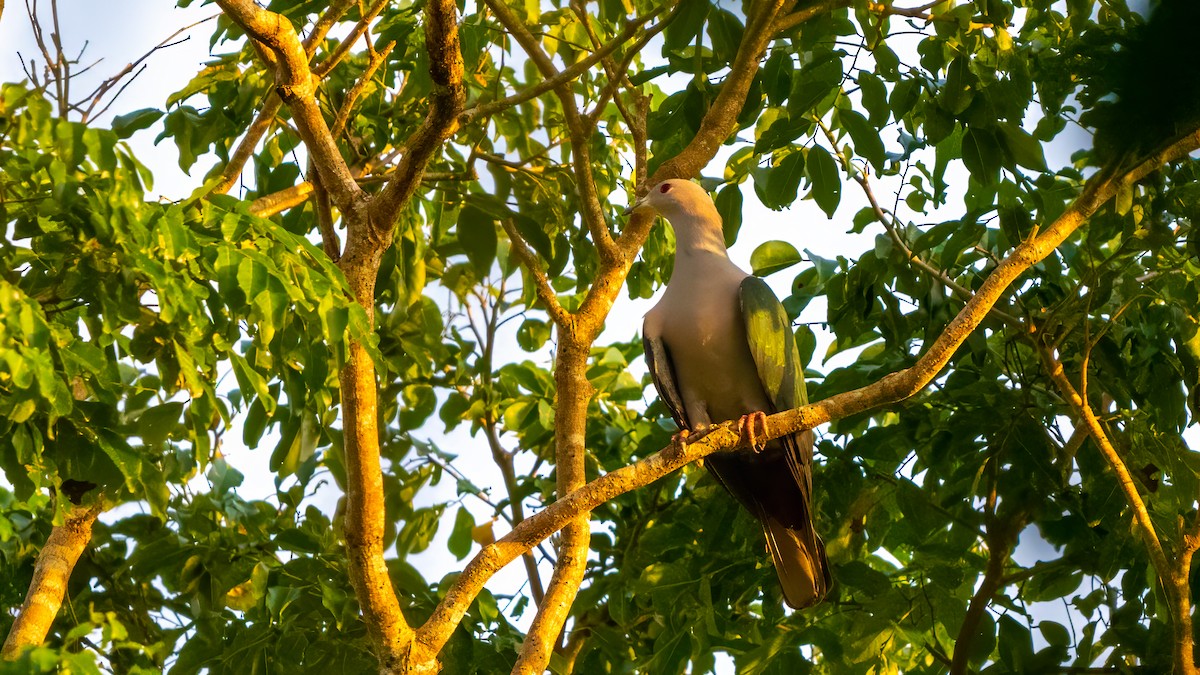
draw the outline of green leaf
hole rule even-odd
[[[842,62],[835,54],[829,53],[796,72],[787,105],[789,116],[797,118],[813,111],[814,107],[833,90],[840,86],[843,76]]]
[[[149,127],[165,114],[160,110],[149,108],[145,108],[122,115],[114,116],[111,129],[117,137],[123,139],[128,138],[138,131]]]
[[[820,207],[831,219],[840,201],[841,184],[840,175],[833,157],[821,146],[815,145],[809,149],[806,165],[806,172],[812,184],[812,196]]]
[[[460,211],[456,232],[459,245],[464,249],[468,258],[479,274],[485,276],[489,274],[497,253],[498,238],[495,218],[473,205],[468,205]]]
[[[1037,625],[1043,636],[1050,645],[1065,648],[1069,647],[1072,643],[1071,635],[1067,628],[1060,624],[1052,621],[1042,621]]]
[[[402,555],[422,552],[429,547],[437,531],[442,510],[441,506],[436,508],[422,508],[416,509],[413,515],[405,523],[396,541],[397,551]]]
[[[959,56],[948,66],[946,78],[941,90],[941,104],[951,115],[958,115],[967,109],[974,98],[975,92],[975,76],[970,72],[969,61],[966,57]]]
[[[244,475],[234,467],[230,466],[224,458],[218,457],[210,466],[207,476],[214,493],[222,496],[243,483]]]
[[[775,210],[779,210],[795,201],[800,183],[804,175],[805,159],[802,152],[792,152],[786,156],[776,165],[767,170],[765,188],[761,194],[766,197],[763,204]]]
[[[744,27],[739,19],[733,14],[727,10],[715,7],[709,12],[707,31],[711,39],[711,45],[717,58],[726,62],[730,62],[734,59],[742,39]]]
[[[138,434],[148,445],[156,445],[165,441],[171,433],[177,429],[184,404],[180,402],[171,402],[148,409],[142,413],[138,420]]]
[[[273,416],[276,406],[276,399],[272,396],[266,379],[254,369],[250,367],[246,360],[240,354],[229,352],[228,356],[232,369],[240,387],[243,391],[243,399],[249,400],[248,392],[253,391],[261,405],[267,417]]]
[[[888,121],[890,112],[888,105],[886,88],[882,80],[872,72],[863,70],[859,72],[857,79],[864,108],[869,112],[871,126],[880,127]]]
[[[974,178],[984,185],[994,184],[997,180],[1002,161],[1001,151],[994,134],[989,131],[984,131],[974,127],[967,129],[962,141],[962,160]]]
[[[723,236],[727,247],[731,246],[735,243],[743,221],[742,211],[743,207],[743,198],[740,187],[735,184],[730,184],[719,190],[715,199],[715,204],[722,221]]]
[[[1035,138],[1016,125],[1008,123],[1000,123],[998,127],[1001,133],[1005,147],[1015,163],[1035,171],[1043,172],[1048,171],[1041,143]]]
[[[456,514],[454,525],[448,540],[448,550],[460,561],[469,554],[472,546],[472,531],[475,526],[475,522],[471,513],[464,507],[459,507]]]
[[[693,43],[702,29],[712,4],[707,0],[696,0],[682,5],[678,14],[672,22],[664,29],[664,49],[671,51],[678,50]]]
[[[445,431],[448,432],[462,422],[471,405],[470,400],[459,392],[455,391],[448,395],[446,401],[439,410],[439,417],[445,425]]]
[[[766,242],[758,246],[752,254],[750,261],[753,272],[756,276],[762,277],[792,266],[803,261],[801,254],[793,245],[787,242],[775,240]]]
[[[791,88],[794,65],[792,55],[782,49],[774,49],[771,53],[762,69],[763,90],[766,95],[771,106],[779,106],[786,100]]]
[[[884,169],[885,155],[885,149],[879,131],[860,114],[851,110],[839,110],[838,117],[842,125],[849,133],[853,141],[856,154],[868,160],[872,165],[877,173],[882,173]]]
[[[999,629],[998,642],[1001,661],[1013,672],[1023,672],[1033,659],[1033,649],[1032,636],[1029,628],[1009,615],[1002,615],[999,620]]]
[[[551,326],[547,322],[536,319],[526,319],[518,328],[516,335],[518,347],[528,352],[534,352],[540,349],[549,339],[551,332]]]
[[[902,80],[894,85],[889,102],[893,117],[897,120],[904,119],[916,104],[920,97],[921,89],[919,81],[914,78]]]

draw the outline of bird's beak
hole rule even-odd
[[[628,217],[629,216],[639,209],[647,206],[647,195],[637,200],[634,204],[630,206],[622,212],[622,216]]]

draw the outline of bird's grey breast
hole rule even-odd
[[[745,274],[733,267],[733,272],[717,269],[710,274],[689,274],[684,283],[676,276],[657,305],[647,314],[645,330],[648,336],[661,337],[670,354],[681,399],[685,406],[688,420],[692,427],[734,419],[756,410],[770,410],[748,343],[739,300],[739,285]]]

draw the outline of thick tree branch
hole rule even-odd
[[[379,442],[377,388],[374,365],[365,348],[360,343],[350,343],[349,358],[339,374],[340,380],[347,483],[344,533],[350,578],[383,673],[401,672],[413,637],[413,632],[401,610],[384,557],[385,508]],[[373,290],[378,262],[373,269],[361,264],[344,270],[358,300],[373,303],[373,294],[364,294],[369,289]]]
[[[0,657],[7,660],[15,658],[23,648],[40,645],[45,639],[62,603],[70,576],[80,556],[91,539],[93,525],[101,509],[100,503],[89,506],[75,506],[69,511],[63,524],[55,527],[38,556],[28,592],[5,641]]]
[[[283,16],[260,8],[253,0],[216,0],[223,11],[251,37],[270,48],[278,62],[275,92],[290,108],[297,129],[335,205],[343,211],[350,211],[365,195],[356,183],[330,132],[315,98],[316,79],[309,68],[307,53],[290,22]]]
[[[430,74],[433,83],[429,111],[423,123],[405,142],[406,152],[398,164],[394,175],[371,205],[370,221],[374,236],[386,232],[389,243],[391,231],[400,210],[416,191],[428,163],[433,155],[458,128],[458,118],[465,100],[463,80],[464,69],[459,40],[455,4],[452,0],[430,0],[426,6],[425,21],[425,36],[429,59]]]
[[[414,663],[410,656],[413,632],[402,613],[384,560],[383,539],[386,519],[381,469],[376,375],[374,364],[363,345],[353,341],[349,346],[349,358],[339,374],[342,394],[347,487],[345,534],[351,578],[383,672],[414,671]],[[342,209],[347,231],[347,243],[339,264],[359,305],[373,318],[376,280],[383,251],[390,245],[397,215],[414,193],[430,159],[452,133],[464,96],[456,11],[453,0],[430,0],[425,7],[425,33],[433,90],[426,120],[405,142],[408,150],[383,192],[365,202],[365,208]],[[417,661],[415,669],[436,668],[435,654],[427,661]]]
[[[987,527],[988,555],[984,576],[971,600],[955,641],[950,671],[950,675],[962,675],[968,672],[970,647],[978,632],[979,625],[995,595],[1004,584],[1004,566],[1016,544],[1018,536],[1028,520],[1028,514],[1024,511],[1017,511],[1001,522],[989,522]]]

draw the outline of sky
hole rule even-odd
[[[177,8],[165,0],[123,0],[119,2],[62,1],[60,18],[64,47],[74,55],[86,44],[80,62],[85,65],[99,62],[73,84],[75,91],[88,91],[179,29],[217,14],[212,5]],[[774,213],[759,204],[749,183],[742,188],[746,206],[740,238],[729,254],[734,262],[748,270],[750,255],[761,242],[780,238],[822,257],[855,256],[870,248],[880,226],[857,235],[847,232],[851,216],[866,204],[855,184],[846,182],[840,207],[831,220],[810,201],[799,201],[790,209]],[[185,31],[179,42],[154,54],[100,124],[107,124],[113,115],[147,107],[164,108],[166,97],[185,83],[210,57],[208,37],[213,28],[210,21]],[[178,168],[174,142],[153,145],[160,126],[136,134],[130,141],[137,156],[155,172],[154,196],[175,200],[189,195],[215,160],[211,156],[197,163],[189,177]],[[44,60],[33,40],[24,3],[10,0],[0,21],[0,82],[25,80],[21,60],[39,70]],[[239,493],[248,498],[274,499],[275,487],[267,463],[272,443],[267,439],[257,451],[240,446],[240,428],[226,434],[225,458],[248,477]],[[456,464],[477,485],[501,485],[483,438],[471,438],[463,426],[450,435],[442,434],[436,421],[427,436],[442,448],[464,458]],[[599,343],[630,339],[640,333],[641,318],[657,299],[631,300],[622,295],[606,323],[607,328]],[[415,563],[431,581],[466,564],[454,559],[444,546],[450,523],[444,523],[440,537]],[[1023,565],[1058,556],[1030,527],[1013,557]],[[525,582],[520,563],[508,566],[488,587],[497,593],[510,593]],[[497,360],[533,358],[549,366],[549,353],[530,355],[517,349],[514,340],[497,354]],[[1051,167],[1066,164],[1077,140],[1048,149],[1047,158]],[[339,494],[336,488],[325,486],[311,500],[331,515]],[[429,502],[454,498],[454,480],[446,479],[439,490],[422,496]],[[781,297],[787,294],[795,269],[768,278]],[[825,319],[825,304],[814,301],[799,320],[816,323]],[[875,187],[882,201],[890,202],[897,185],[881,180]],[[722,175],[727,149],[706,170],[706,175]],[[490,507],[468,501],[479,522],[491,513]],[[854,357],[853,353],[840,355],[822,369],[846,364]],[[821,354],[831,338],[824,335],[816,353]],[[891,149],[897,148],[895,134],[884,139]],[[633,365],[635,376],[646,372],[643,363]],[[542,565],[543,579],[549,579],[549,567]],[[1191,430],[1193,447],[1197,447],[1195,426]],[[447,509],[447,519],[453,519],[454,508]],[[41,2],[41,10],[48,13],[48,2]],[[955,214],[954,203],[946,211]]]

